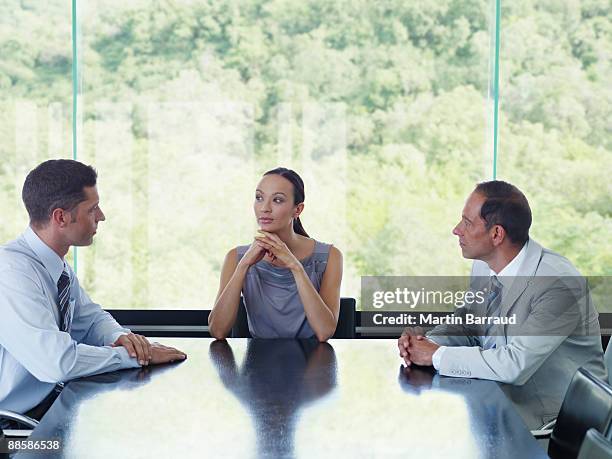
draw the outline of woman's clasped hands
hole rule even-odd
[[[277,266],[292,269],[296,268],[300,265],[299,261],[286,245],[276,234],[262,230],[258,230],[259,235],[255,237],[255,244],[263,250],[270,257],[273,264]]]

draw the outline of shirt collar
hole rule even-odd
[[[65,263],[63,259],[45,243],[38,236],[31,227],[28,227],[23,234],[24,239],[42,263],[51,276],[52,280],[56,285],[65,267]]]
[[[510,284],[517,274],[526,256],[527,248],[529,244],[529,239],[524,245],[520,251],[499,273],[495,273],[491,268],[490,271],[490,276],[496,276],[503,286],[507,288]]]

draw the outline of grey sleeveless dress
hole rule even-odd
[[[293,275],[289,269],[277,267],[266,261],[262,260],[249,268],[242,289],[248,319],[249,331],[254,338],[309,338],[315,335],[306,318],[303,305],[299,296]],[[314,251],[310,256],[301,261],[307,274],[316,290],[320,291],[322,278],[326,268],[331,245],[316,241]],[[250,245],[236,247],[238,260],[243,257]]]

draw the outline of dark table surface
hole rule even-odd
[[[175,346],[187,352],[188,359],[181,363],[99,375],[70,382],[31,435],[30,440],[59,438],[63,449],[55,456],[46,453],[44,457],[101,458],[247,457],[371,457],[534,458],[546,456],[497,384],[489,381],[441,377],[426,369],[404,370],[397,354],[396,340],[334,340],[324,344],[310,341],[230,339],[226,342],[209,339],[159,339],[162,343]],[[43,457],[21,452],[17,457]]]

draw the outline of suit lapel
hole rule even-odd
[[[523,293],[527,287],[527,286],[531,284],[531,278],[529,278],[523,276],[515,278],[513,282],[510,289],[506,295],[502,295],[500,315],[502,317],[507,317],[516,304],[518,299]],[[506,333],[507,325],[504,325],[504,336]]]
[[[505,299],[502,295],[501,317],[507,317],[516,304],[518,299],[529,285],[533,282],[532,278],[534,277],[542,256],[542,247],[531,238],[528,243],[527,251],[525,259],[519,268],[517,275],[513,282],[509,291]],[[504,336],[507,337],[507,329],[508,325],[504,325]]]

